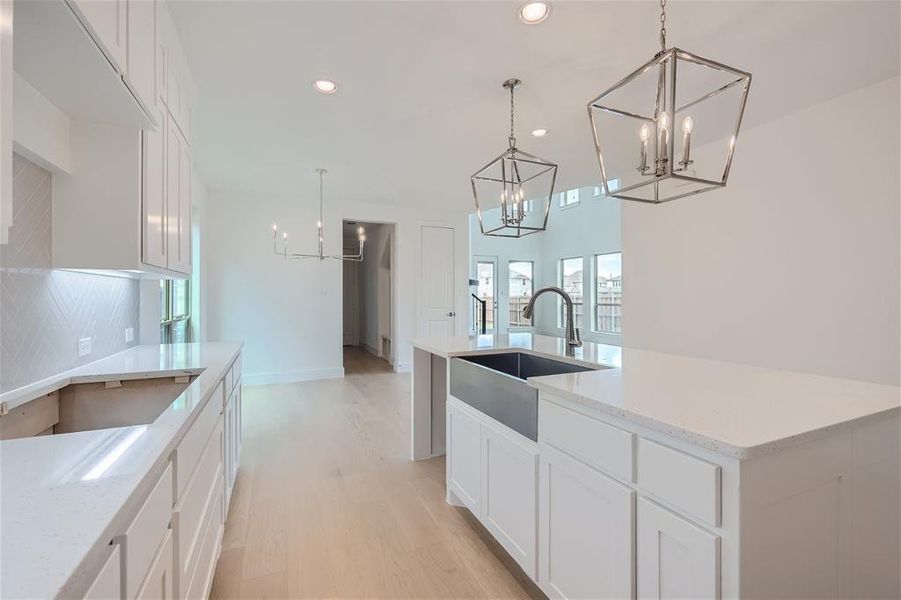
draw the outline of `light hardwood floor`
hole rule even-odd
[[[409,460],[410,374],[394,374],[386,363],[356,348],[345,352],[346,378],[292,384],[244,388],[245,444],[211,595],[215,598],[513,598],[541,597],[539,592],[467,511],[445,504],[444,458],[414,463]]]

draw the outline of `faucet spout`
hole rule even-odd
[[[538,297],[547,292],[553,292],[561,296],[565,305],[566,315],[566,330],[567,354],[572,356],[575,348],[583,346],[580,337],[579,330],[574,327],[573,308],[573,302],[571,296],[561,288],[556,286],[547,286],[539,289],[534,293],[526,307],[523,310],[523,316],[528,319],[532,318],[534,311],[534,305]]]

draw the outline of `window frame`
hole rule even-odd
[[[599,277],[598,268],[598,259],[603,256],[619,255],[619,274],[621,283],[619,304],[604,304],[610,306],[620,306],[621,311],[623,290],[622,283],[622,250],[597,253],[593,255],[592,266],[592,291],[591,306],[592,310],[591,319],[591,332],[597,334],[613,336],[622,336],[622,317],[620,313],[620,331],[613,331],[603,330],[599,329],[598,308],[600,304],[598,297],[598,281]]]
[[[176,325],[184,323],[186,335],[185,339],[188,343],[192,341],[191,320],[191,279],[178,280],[172,279],[160,279],[161,293],[160,343],[165,344],[173,343],[174,331]],[[183,282],[185,287],[185,312],[177,315],[173,313],[175,287],[172,282]]]
[[[530,286],[531,290],[529,296],[530,300],[534,296],[535,288],[535,261],[529,260],[509,259],[507,267],[507,292],[508,314],[512,298],[510,283],[512,279],[510,265],[514,263],[527,263],[531,265],[531,273]],[[525,331],[535,328],[535,319],[534,314],[527,325],[514,324],[511,320],[508,323],[508,330]]]
[[[581,204],[581,188],[574,188],[560,192],[560,198],[558,202],[559,208],[564,210],[578,206]],[[570,202],[568,199],[570,192],[575,192],[575,200]]]
[[[584,322],[585,288],[585,256],[570,256],[560,258],[557,262],[557,283],[560,288],[565,290],[564,277],[564,262],[570,260],[577,260],[581,261],[582,273],[583,273],[581,285],[581,302],[574,302],[574,322],[576,314],[575,306],[583,306],[583,311],[582,318]],[[563,330],[566,326],[564,312],[564,304],[562,299],[558,295],[557,302],[557,328]],[[582,328],[574,323],[574,327]]]

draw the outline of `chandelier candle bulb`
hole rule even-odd
[[[640,159],[639,172],[643,174],[647,171],[648,167],[647,160],[648,143],[649,133],[649,128],[647,124],[642,124],[640,131],[640,140],[641,144],[640,153]]]
[[[690,159],[691,135],[693,128],[693,120],[691,116],[686,116],[682,123],[683,135],[683,144],[682,153],[683,157],[681,163],[685,168],[692,162]]]
[[[665,164],[667,161],[667,148],[669,139],[668,136],[668,119],[669,121],[668,113],[662,112],[658,120],[658,132],[657,155],[658,170],[665,168]]]

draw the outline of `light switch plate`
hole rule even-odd
[[[92,338],[88,337],[89,338],[83,338],[78,341],[78,353],[79,357],[83,357],[91,354],[92,348]]]
[[[125,341],[126,343],[134,341],[134,329],[132,328],[126,328],[125,331]]]

